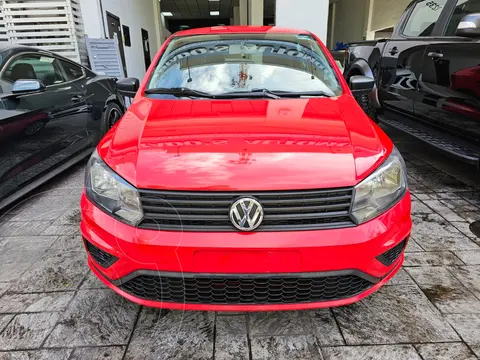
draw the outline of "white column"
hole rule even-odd
[[[233,25],[237,25],[236,26],[240,25],[240,10],[239,6],[235,6],[233,9],[233,18],[234,20]]]
[[[248,3],[248,24],[251,25],[258,26],[262,26],[264,21],[264,2],[261,0],[249,0]]]
[[[239,18],[240,22],[239,25],[248,25],[248,0],[239,0]]]
[[[80,0],[80,4],[82,15],[82,19],[83,21],[85,34],[92,38],[104,38],[105,36],[103,29],[103,19],[99,4],[99,2],[95,0]]]
[[[156,39],[156,48],[152,55],[154,55],[160,48],[163,42],[163,28],[161,10],[160,6],[160,1],[155,0],[151,0],[153,1],[154,19],[155,23]]]
[[[325,44],[327,39],[328,15],[329,0],[276,0],[276,26],[300,29],[303,29],[311,32],[318,36]]]
[[[367,4],[368,11],[367,15],[366,24],[365,39],[368,40],[373,40],[375,37],[375,33],[372,29],[373,12],[374,6],[374,0],[369,0]]]

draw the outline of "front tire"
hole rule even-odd
[[[102,136],[104,135],[120,120],[124,113],[120,106],[113,102],[110,102],[104,112],[102,120],[101,132]]]

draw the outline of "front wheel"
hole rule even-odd
[[[102,121],[102,126],[101,131],[102,135],[104,135],[120,120],[123,115],[123,112],[121,108],[116,103],[112,102],[108,104],[107,108],[104,113]]]

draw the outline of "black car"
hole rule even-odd
[[[90,70],[68,59],[46,51],[28,47],[8,45],[0,48],[0,209],[52,177],[89,155],[107,130],[119,120],[125,111],[124,99],[117,91],[115,78],[97,75]]]
[[[376,87],[369,100],[364,94],[360,95],[359,101],[365,111],[374,119],[411,135],[464,162],[480,166],[480,0],[414,0],[407,8],[398,23],[391,39],[387,39],[350,44],[346,58],[344,75],[348,81],[357,74],[374,78]]]

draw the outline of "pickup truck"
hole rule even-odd
[[[356,75],[372,77],[375,83],[373,90],[355,96],[364,110],[373,120],[391,126],[435,147],[460,160],[480,166],[480,0],[413,0],[401,17],[390,39],[349,44],[344,64],[344,75],[348,82]]]

